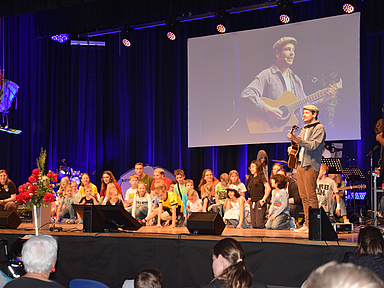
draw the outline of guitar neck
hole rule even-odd
[[[309,103],[312,103],[324,97],[325,97],[328,88],[324,88],[324,89],[318,91],[310,95],[309,95],[302,99],[288,105],[288,108],[290,112],[294,111],[303,106]]]
[[[297,101],[292,103],[287,106],[289,111],[290,112],[294,111],[306,104],[312,103],[322,98],[327,94],[328,88],[328,87],[325,88],[316,92]],[[331,84],[332,88],[336,90],[342,88],[342,80],[339,81],[339,82],[332,85]]]

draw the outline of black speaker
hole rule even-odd
[[[15,211],[11,210],[1,210],[0,213],[0,228],[5,228],[16,229],[21,223],[21,221],[19,217]]]
[[[102,217],[99,213],[94,205],[83,205],[84,210],[83,215],[83,232],[104,232],[104,228],[105,226],[104,221]]]
[[[198,213],[192,213],[187,221],[187,227],[190,233],[197,234],[206,234],[221,235],[225,227],[225,225],[219,213],[200,212]]]
[[[334,229],[330,221],[323,208],[313,208],[309,207],[309,240],[319,240],[317,241],[325,240],[330,241],[337,240],[338,238],[337,234]]]

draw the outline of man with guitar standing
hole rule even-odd
[[[259,73],[251,83],[242,91],[241,96],[246,103],[247,111],[247,122],[248,128],[251,134],[256,133],[283,132],[284,127],[291,126],[297,124],[300,117],[299,108],[303,105],[313,103],[321,106],[327,102],[335,93],[336,89],[341,88],[332,85],[312,95],[307,96],[304,92],[302,80],[289,68],[293,65],[295,54],[295,48],[297,44],[297,40],[292,37],[282,37],[273,45],[273,49],[276,59],[273,65]],[[299,103],[300,99],[304,103]]]
[[[318,201],[316,193],[317,181],[320,169],[322,153],[326,136],[325,127],[317,120],[319,109],[313,105],[307,105],[303,107],[303,120],[306,124],[301,131],[299,136],[297,137],[293,131],[287,134],[287,137],[292,141],[296,142],[300,147],[297,159],[297,180],[300,196],[302,200],[305,218],[305,224],[300,228],[293,231],[297,232],[303,232],[308,233],[309,217],[309,207],[318,208]],[[292,152],[289,146],[288,153]]]

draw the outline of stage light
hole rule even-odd
[[[226,18],[226,14],[225,10],[219,10],[215,13],[216,21],[216,28],[219,33],[225,33],[227,30]]]
[[[131,30],[129,26],[125,26],[121,31],[122,35],[122,44],[127,47],[130,47],[132,44],[132,35]]]
[[[177,36],[176,35],[176,30],[177,20],[174,19],[170,19],[166,21],[166,31],[167,31],[166,35],[169,40],[173,41],[175,40]]]
[[[61,33],[63,34],[59,34],[51,36],[51,40],[61,43],[63,43],[67,41],[68,39],[69,41],[69,34],[67,33]]]
[[[355,1],[353,0],[343,0],[341,4],[342,6],[343,11],[348,14],[350,14],[354,12],[355,8]]]
[[[289,6],[293,4],[293,1],[291,0],[281,0],[277,2],[278,8],[278,12],[279,20],[283,23],[285,24],[290,22],[291,20],[291,15]]]

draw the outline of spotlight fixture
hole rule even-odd
[[[166,21],[166,31],[167,31],[166,35],[169,40],[174,41],[176,38],[176,29],[177,21],[175,19],[171,19]]]
[[[131,30],[129,26],[125,26],[121,31],[122,35],[122,44],[127,47],[130,47],[132,44],[132,35]]]
[[[278,8],[278,12],[279,20],[284,24],[286,24],[290,22],[291,20],[291,15],[289,6],[293,4],[293,1],[291,0],[281,0],[277,2]]]
[[[350,14],[354,12],[355,8],[355,1],[353,0],[342,0],[341,3],[342,8],[345,13]]]
[[[69,34],[67,33],[61,33],[63,34],[58,34],[51,36],[51,40],[61,43],[63,43],[69,40]]]
[[[216,20],[216,28],[219,33],[224,33],[227,31],[226,16],[226,12],[223,8],[222,10],[218,10],[215,14]]]

